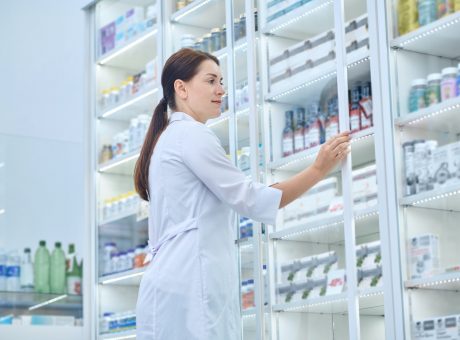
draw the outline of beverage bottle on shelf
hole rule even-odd
[[[35,251],[34,268],[34,281],[35,291],[38,293],[50,293],[50,255],[48,250],[46,247],[46,242],[43,240],[39,242],[39,248]]]
[[[359,104],[360,99],[361,95],[361,87],[359,83],[355,83],[357,84],[354,84],[351,90],[351,102],[349,115],[350,119],[350,132],[353,133],[357,132],[361,130],[361,112]]]
[[[7,256],[6,252],[2,249],[0,249],[0,291],[5,291],[6,289],[6,270],[7,260]]]
[[[58,294],[64,294],[66,291],[66,260],[64,252],[61,247],[61,242],[55,242],[55,248],[52,253],[51,257],[50,276],[50,289],[51,293]]]
[[[20,264],[21,260],[19,255],[17,251],[13,251],[8,255],[6,273],[6,290],[12,292],[16,292],[20,291]]]
[[[305,115],[305,110],[300,107],[296,109],[295,114],[295,120],[294,141],[294,148],[296,153],[299,152],[303,151],[305,148],[304,141],[304,137]]]
[[[373,126],[373,114],[372,103],[371,86],[371,82],[366,82],[362,84],[361,93],[361,98],[359,102],[359,105],[361,109],[361,130],[369,128]]]
[[[20,280],[21,290],[24,291],[33,291],[34,286],[33,269],[33,264],[31,258],[31,252],[30,248],[25,248],[24,251],[21,263],[20,272]]]
[[[321,127],[320,116],[319,107],[317,104],[313,104],[310,109],[310,117],[311,117],[309,129],[309,143],[310,148],[314,147],[319,145],[321,141]]]
[[[69,252],[67,260],[66,276],[67,284],[67,293],[74,295],[81,295],[81,278],[82,268],[78,265],[76,251],[75,253],[75,248],[72,243],[69,247]]]
[[[282,151],[283,157],[289,156],[290,155],[294,153],[294,141],[293,120],[293,116],[294,112],[291,110],[285,112],[285,127],[283,131],[282,140]]]

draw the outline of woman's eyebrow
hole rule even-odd
[[[205,74],[208,76],[212,76],[216,78],[218,77],[216,74],[210,73]],[[220,79],[222,80],[224,78],[221,77]]]

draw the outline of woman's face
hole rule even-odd
[[[189,82],[183,82],[183,87],[176,88],[176,97],[180,98],[177,104],[179,110],[189,114],[199,121],[203,123],[212,118],[218,117],[221,112],[222,97],[225,93],[222,83],[222,77],[220,68],[213,60],[204,60],[201,64],[196,75]]]

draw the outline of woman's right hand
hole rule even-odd
[[[341,161],[346,158],[350,150],[350,141],[351,139],[349,130],[339,134],[333,137],[321,146],[320,150],[316,159],[312,166],[324,177]]]

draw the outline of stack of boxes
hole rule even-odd
[[[357,246],[356,251],[357,262],[358,278],[358,287],[363,288],[380,287],[383,285],[382,274],[382,266],[380,246],[380,241],[377,241],[365,244]]]

